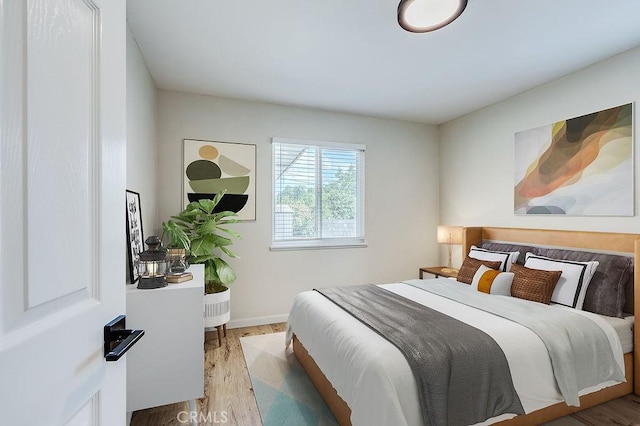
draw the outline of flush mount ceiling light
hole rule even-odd
[[[459,17],[467,6],[467,0],[401,0],[398,7],[398,22],[402,28],[410,32],[419,33],[433,31],[443,27],[447,25]]]

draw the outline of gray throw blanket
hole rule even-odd
[[[584,316],[566,309],[550,307],[546,305],[510,297],[490,295],[475,291],[465,291],[461,294],[456,285],[460,285],[449,280],[435,281],[411,280],[404,283],[516,322],[528,328],[537,334],[545,345],[549,354],[558,387],[568,406],[580,406],[578,391],[611,380],[625,382],[625,377],[613,355],[610,343],[605,333],[596,323]]]
[[[415,377],[420,395],[421,411],[426,426],[461,425],[473,424],[504,413],[525,414],[520,400],[514,388],[506,357],[497,343],[485,333],[460,321],[374,285],[355,286],[315,289],[320,293],[399,348],[407,360]]]

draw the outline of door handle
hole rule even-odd
[[[126,315],[120,315],[108,323],[104,327],[104,356],[107,361],[116,361],[122,357],[144,334],[144,330],[134,330],[125,328]]]

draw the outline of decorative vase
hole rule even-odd
[[[182,273],[189,268],[188,254],[185,249],[177,248],[167,248],[167,259],[169,263],[171,273]]]
[[[230,319],[230,289],[227,288],[225,291],[216,293],[205,294],[204,301],[204,327],[207,328],[216,327],[227,323]]]

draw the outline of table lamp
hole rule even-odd
[[[447,244],[448,252],[448,262],[447,267],[442,269],[443,272],[452,273],[458,272],[458,269],[452,267],[452,248],[453,244],[459,245],[463,243],[462,242],[463,228],[458,226],[437,226],[437,242],[441,244]]]

